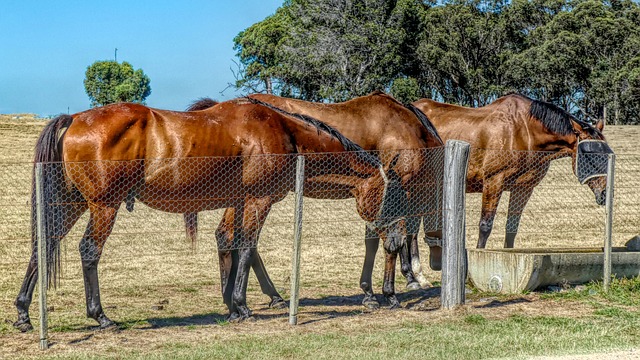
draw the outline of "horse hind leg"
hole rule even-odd
[[[105,315],[101,303],[97,268],[101,256],[104,245],[113,228],[115,221],[119,204],[115,205],[96,205],[94,204],[90,206],[90,219],[83,237],[79,246],[83,272],[87,316],[97,321],[102,329],[114,326],[116,324]]]
[[[270,297],[269,307],[278,309],[288,307],[285,301],[276,289],[267,271],[261,256],[256,248],[255,256],[251,265],[255,273],[263,294]],[[235,279],[237,271],[237,267],[238,257],[237,250],[235,250],[235,257],[229,257],[229,250],[220,250],[219,246],[219,250],[221,281],[222,287],[228,291],[223,291],[223,296],[226,302],[230,303],[233,284],[229,279]],[[234,234],[241,232],[236,232],[234,228],[234,209],[229,208],[225,212],[225,214],[216,232],[216,237],[219,244],[229,244],[224,247],[234,247],[233,244],[238,244],[238,240],[233,240]]]
[[[32,253],[30,259],[22,285],[14,304],[17,308],[18,318],[16,322],[12,325],[23,333],[34,329],[30,321],[29,308],[32,301],[34,290],[37,282],[38,276],[37,249],[35,241],[32,245]],[[66,205],[62,210],[62,220],[55,224],[56,229],[59,229],[58,241],[62,241],[78,220],[87,209],[86,203],[82,202],[75,202],[71,205]]]
[[[197,241],[198,229],[198,213],[196,212],[194,213],[183,213],[183,217],[185,224],[185,231],[187,240],[190,240],[192,250],[195,250],[195,246]]]
[[[241,227],[241,221],[235,219],[234,215],[236,208],[227,208],[216,230],[215,234],[217,242],[221,283],[221,290],[223,297],[223,301],[228,308],[230,314],[236,313],[232,303],[232,296],[234,284],[234,280],[237,272],[237,249],[234,249],[236,242],[233,237],[240,233],[234,229]],[[239,211],[242,212],[242,207]]]
[[[232,299],[233,304],[237,312],[238,320],[242,320],[250,318],[252,314],[246,303],[246,294],[248,282],[249,270],[255,259],[257,251],[258,237],[273,203],[273,199],[270,195],[265,197],[249,199],[245,206],[242,221],[241,236],[239,237],[242,241],[239,247],[238,272],[236,276],[234,289]]]

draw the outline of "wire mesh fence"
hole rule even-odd
[[[467,188],[467,247],[474,247],[489,227],[490,235],[487,242],[487,248],[502,248],[510,237],[516,248],[551,247],[591,247],[603,246],[605,218],[604,206],[606,181],[606,174],[607,154],[594,154],[584,155],[577,161],[569,156],[559,157],[557,152],[504,151],[471,149]],[[619,233],[616,229],[619,222],[614,223],[614,244],[621,245],[628,234]],[[616,168],[616,177],[627,177],[628,166],[624,162]],[[616,199],[633,196],[629,193],[616,194]],[[628,211],[617,206],[613,213]],[[581,172],[584,180],[583,185],[576,175]],[[631,182],[625,181],[620,186],[634,186]]]
[[[146,163],[82,163],[65,168],[65,175],[88,187],[99,187],[102,183],[87,171],[88,165],[109,174],[110,167],[130,169],[103,201],[119,208],[113,230],[105,243],[99,269],[103,305],[112,318],[126,324],[146,322],[153,326],[213,314],[214,321],[223,320],[227,310],[222,301],[218,265],[218,246],[225,245],[227,249],[256,245],[276,289],[287,299],[291,272],[291,253],[293,234],[295,157],[265,157],[250,161],[219,159],[224,165],[210,163],[215,159],[194,159],[187,165],[168,160]],[[307,154],[302,242],[301,309],[340,302],[358,306],[362,293],[358,287],[365,251],[364,240],[368,223],[381,217],[385,179],[377,172],[356,167],[362,161],[353,155]],[[519,152],[508,154],[482,150],[471,150],[484,152],[483,162],[471,160],[468,187],[477,191],[491,185],[486,179],[480,184],[473,175],[472,168],[494,160],[494,168],[503,170],[518,165],[503,181],[503,193],[497,209],[487,247],[503,247],[506,229],[515,230],[507,215],[510,197],[529,188],[534,189],[522,211],[515,247],[562,247],[603,246],[604,209],[596,203],[594,191],[576,179],[572,157],[552,160],[549,153]],[[0,176],[6,185],[0,189],[1,232],[0,249],[0,319],[15,319],[14,301],[30,257],[31,248],[30,221],[32,164],[6,164],[0,164]],[[400,155],[394,166],[395,175],[385,171],[386,181],[401,180],[408,200],[404,209],[393,206],[388,218],[403,215],[409,228],[412,219],[423,217],[428,231],[438,227],[440,198],[442,149],[407,151]],[[84,320],[85,304],[80,250],[88,250],[79,245],[90,219],[88,211],[84,211],[61,244],[61,281],[55,291],[49,291],[50,329],[55,330],[95,325],[93,320]],[[275,198],[259,231],[259,239],[221,233],[219,225],[229,223],[224,214],[231,200],[245,199],[247,192],[237,184],[237,174],[248,166],[264,169],[275,164],[284,164],[280,172],[250,189],[255,194]],[[636,175],[640,167],[640,155],[619,155],[616,164],[616,189],[613,233],[615,246],[622,246],[631,237],[637,235],[640,219],[638,211],[640,181]],[[471,192],[467,197],[467,246],[474,248],[478,240],[482,195]],[[248,303],[265,312],[268,302],[255,280],[250,280],[248,290]],[[185,231],[185,214],[198,214],[197,242],[192,244]],[[162,170],[162,183],[170,182],[175,192],[167,191],[153,175],[147,185],[134,181],[141,170],[143,175]],[[376,293],[382,284],[383,260],[379,250],[373,271]],[[196,183],[183,183],[181,174],[193,170],[200,175]],[[337,177],[335,168],[346,165],[353,170],[344,177]],[[245,219],[260,220],[260,213],[245,208]],[[393,161],[393,156],[376,153],[385,166]],[[66,207],[87,204],[68,198],[62,202]],[[226,177],[208,173],[211,168],[225,169]],[[430,280],[438,280],[438,273],[426,272]],[[213,185],[227,189],[218,193],[209,188]],[[353,188],[357,194],[369,193],[355,202]],[[37,307],[31,306],[31,317],[37,319]],[[55,224],[54,228],[59,235],[65,224]],[[423,167],[414,167],[415,161],[428,163]],[[421,243],[421,255],[425,255],[426,247]],[[374,215],[360,211],[363,206]],[[485,179],[490,170],[482,169]],[[424,228],[417,237],[424,239]],[[524,182],[518,175],[528,174]],[[194,169],[181,171],[183,165]]]

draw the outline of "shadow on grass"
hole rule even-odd
[[[302,311],[306,314],[312,314],[319,317],[305,322],[304,324],[335,318],[356,316],[367,310],[362,304],[364,295],[351,295],[349,296],[326,296],[319,298],[301,298],[299,305],[303,310],[305,307],[325,307],[328,309],[306,309]],[[227,325],[226,314],[214,313],[207,313],[181,317],[173,317],[151,318],[145,320],[149,325],[147,329],[171,327],[183,327],[203,325]],[[397,294],[398,299],[406,309],[412,309],[417,304],[427,299],[440,296],[440,288],[430,288],[428,289],[420,289]],[[266,314],[262,311],[270,311],[268,307],[256,306],[253,313],[253,318],[257,321],[268,320],[278,318],[284,318],[288,316],[288,309],[283,309],[277,313]],[[381,305],[382,310],[388,304],[382,295],[377,295],[377,298]],[[357,307],[357,309],[336,310],[335,308],[340,306],[351,307]]]
[[[326,296],[319,298],[304,298],[300,299],[300,306],[362,306],[362,302],[364,298],[364,294],[357,294],[359,295],[343,296]],[[433,297],[440,297],[440,288],[430,288],[428,289],[411,290],[406,292],[396,294],[397,298],[405,308],[410,308],[417,303]],[[388,304],[384,296],[380,294],[375,295],[382,308]]]
[[[486,303],[486,304],[474,306],[477,308],[492,308],[510,305],[522,303],[530,303],[533,301],[532,300],[522,297],[520,298],[510,299],[506,300],[502,300],[494,299]]]

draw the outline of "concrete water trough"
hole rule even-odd
[[[482,291],[507,294],[533,290],[552,285],[565,284],[580,284],[595,280],[602,280],[603,276],[604,256],[602,248],[533,248],[529,249],[467,249],[468,273],[471,281],[475,287]],[[619,278],[624,277],[634,277],[640,275],[640,251],[631,251],[625,247],[614,247],[611,254],[612,262],[612,274]]]

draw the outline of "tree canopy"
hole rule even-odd
[[[115,61],[96,61],[86,69],[84,82],[85,90],[91,101],[92,107],[105,105],[118,102],[129,102],[144,103],[145,99],[151,94],[150,80],[141,69],[134,70],[131,64],[127,62],[119,63]]]
[[[233,41],[242,69],[235,87],[252,92],[263,91],[317,101],[341,101],[376,90],[387,90],[404,102],[423,97],[469,106],[482,106],[509,92],[515,91],[556,104],[587,120],[601,118],[606,111],[609,122],[619,124],[640,123],[640,5],[632,0],[461,0],[429,1],[413,0],[286,0],[275,14],[241,32]]]

